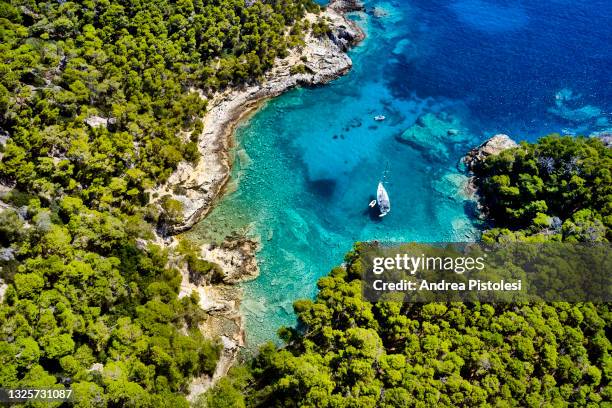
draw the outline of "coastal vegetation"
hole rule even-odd
[[[485,232],[483,239],[487,241],[508,240],[548,240],[578,242],[605,241],[612,239],[612,151],[599,138],[590,138],[549,135],[532,144],[525,143],[476,163],[473,167],[476,185],[481,195],[481,201],[488,216],[495,228]]]
[[[395,302],[369,302],[362,297],[358,248],[346,257],[347,268],[337,268],[318,282],[319,292],[315,300],[301,300],[293,304],[300,323],[297,329],[282,329],[279,333],[287,344],[279,350],[270,344],[261,348],[258,355],[244,367],[237,367],[206,396],[210,407],[223,406],[229,400],[236,406],[274,407],[289,406],[326,407],[425,407],[479,406],[528,407],[555,406],[596,407],[612,398],[610,359],[611,344],[607,336],[611,319],[607,305],[557,303],[517,304],[444,303],[406,304]]]
[[[271,344],[263,346],[256,357],[237,367],[200,401],[202,406],[297,407],[446,407],[459,406],[536,407],[604,407],[612,401],[610,324],[612,320],[608,304],[554,302],[514,303],[408,303],[365,300],[362,293],[362,244],[356,244],[354,250],[345,256],[345,264],[318,281],[318,294],[314,300],[298,300],[293,305],[299,321],[297,328],[280,328],[279,335],[286,344],[280,349]],[[494,228],[484,232],[484,240],[591,242],[606,240],[609,235],[609,211],[612,205],[610,150],[599,140],[551,135],[531,144],[525,144],[485,158],[474,170],[483,203]]]
[[[204,338],[199,326],[205,317],[197,295],[178,297],[182,276],[170,258],[182,255],[193,280],[219,281],[219,267],[199,259],[195,249],[185,245],[174,255],[165,248],[151,243],[166,223],[180,219],[180,202],[164,196],[156,203],[147,191],[167,180],[181,161],[196,162],[199,156],[197,142],[206,108],[205,96],[223,88],[259,80],[278,58],[286,55],[290,47],[300,46],[309,25],[301,21],[308,11],[316,12],[320,7],[308,0],[242,1],[238,0],[69,1],[0,1],[0,173],[2,209],[0,213],[0,260],[3,295],[0,307],[0,383],[4,387],[72,387],[76,406],[185,406],[189,383],[194,376],[213,373],[221,346]]]
[[[75,406],[183,407],[192,377],[212,374],[220,357],[221,345],[204,337],[199,327],[206,318],[196,294],[178,297],[182,277],[177,265],[182,262],[192,282],[218,283],[224,278],[219,266],[199,259],[198,248],[183,240],[174,253],[153,243],[166,224],[183,221],[181,202],[171,197],[151,197],[148,191],[167,180],[181,161],[198,162],[197,138],[202,129],[207,94],[259,80],[292,47],[301,47],[306,30],[320,38],[330,33],[327,22],[306,23],[301,17],[320,8],[309,0],[246,0],[58,1],[0,0],[0,259],[2,286],[0,313],[0,384],[4,387],[71,387]],[[346,256],[345,264],[319,280],[317,299],[296,301],[298,328],[280,328],[284,348],[265,345],[256,357],[236,367],[198,402],[208,407],[285,406],[338,407],[473,406],[601,406],[612,400],[608,305],[555,303],[489,305],[456,303],[411,305],[387,302],[371,303],[361,296],[360,246]],[[533,145],[524,144],[487,160],[475,171],[484,206],[494,227],[483,235],[485,240],[609,241],[612,206],[610,153],[600,141],[550,136]],[[308,72],[302,63],[291,69],[292,74]]]

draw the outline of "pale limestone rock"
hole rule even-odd
[[[468,170],[472,170],[476,164],[482,161],[487,157],[491,155],[496,155],[505,150],[516,147],[517,143],[508,136],[504,134],[497,134],[469,152],[463,159],[463,162],[467,165]]]
[[[113,124],[117,122],[115,118],[106,118],[99,116],[90,116],[84,120],[86,124],[93,128],[101,127],[102,126],[107,128],[109,124]]]
[[[232,142],[232,134],[236,125],[260,106],[261,101],[274,97],[296,86],[313,86],[326,83],[341,76],[351,69],[352,62],[343,49],[360,41],[364,36],[362,31],[339,11],[344,9],[344,5],[336,7],[333,1],[320,15],[309,14],[305,17],[312,22],[320,18],[326,19],[332,31],[329,37],[317,38],[309,34],[305,38],[306,45],[301,49],[292,49],[286,58],[277,60],[274,66],[260,83],[247,85],[238,89],[231,89],[215,95],[208,101],[208,111],[203,119],[204,127],[198,141],[198,145],[201,156],[196,166],[185,163],[180,164],[167,183],[152,190],[152,196],[160,198],[168,194],[183,204],[184,221],[177,225],[169,225],[167,230],[170,235],[183,232],[189,229],[206,215],[223,190],[229,178],[231,163],[228,151]],[[305,65],[309,72],[292,74],[291,67],[300,64]],[[178,186],[181,194],[175,194]]]

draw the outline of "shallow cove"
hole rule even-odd
[[[228,192],[215,209],[188,234],[200,240],[219,240],[235,231],[260,237],[263,246],[258,256],[262,275],[255,281],[246,283],[243,309],[247,319],[247,339],[251,347],[272,338],[280,326],[295,324],[292,304],[295,299],[312,297],[316,292],[316,280],[338,264],[355,241],[376,239],[390,241],[463,241],[476,239],[477,231],[471,220],[473,205],[461,193],[464,177],[455,168],[464,151],[495,133],[504,132],[517,139],[531,139],[549,132],[581,133],[610,128],[610,50],[606,48],[612,33],[606,22],[612,17],[602,1],[582,5],[564,1],[527,5],[503,1],[463,0],[447,3],[417,0],[409,2],[366,1],[370,15],[355,14],[365,28],[368,38],[351,53],[355,68],[346,76],[326,86],[314,89],[297,89],[271,101],[236,131],[235,164]],[[375,194],[377,183],[384,175],[391,202],[391,213],[382,220],[368,213],[368,204]],[[387,117],[380,123],[373,118],[380,113]],[[591,26],[597,25],[597,34],[591,34]],[[567,36],[567,27],[572,27],[572,36]]]

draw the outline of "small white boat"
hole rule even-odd
[[[377,202],[380,212],[379,217],[383,217],[389,213],[390,209],[390,202],[388,194],[382,183],[383,182],[379,182],[377,190]]]
[[[377,201],[376,200],[372,200],[369,204],[369,207],[372,208],[377,204]]]
[[[374,117],[374,120],[377,121],[382,121],[386,119],[387,118],[383,115],[378,115]]]

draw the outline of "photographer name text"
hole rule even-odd
[[[404,292],[407,291],[453,291],[457,292],[468,291],[522,291],[522,280],[512,281],[507,281],[503,280],[497,281],[487,281],[471,279],[466,282],[450,282],[445,280],[437,281],[431,281],[423,280],[418,282],[403,280],[392,282],[387,282],[379,279],[372,282],[373,290],[389,292],[398,291]]]

